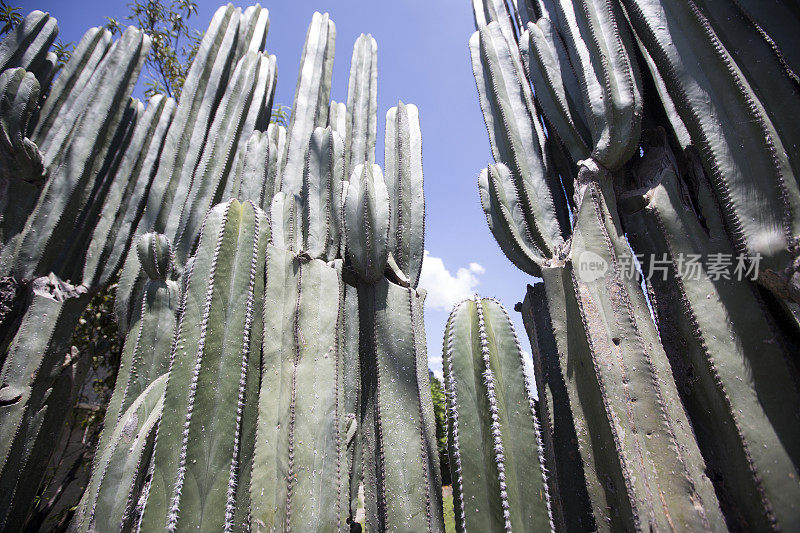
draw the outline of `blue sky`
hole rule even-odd
[[[467,42],[474,29],[470,0],[402,0],[398,2],[367,0],[266,1],[261,4],[269,9],[271,21],[266,49],[277,56],[278,80],[275,102],[291,106],[307,27],[314,11],[329,12],[337,30],[336,51],[331,98],[345,102],[352,47],[360,33],[371,33],[378,43],[378,136],[377,159],[382,167],[385,112],[400,100],[418,105],[421,116],[426,206],[426,258],[420,285],[429,291],[425,315],[429,365],[439,375],[441,371],[441,349],[444,326],[452,304],[474,292],[500,299],[514,320],[524,350],[530,349],[519,315],[512,310],[533,279],[515,268],[503,255],[489,231],[478,199],[477,174],[493,160],[472,74]],[[60,40],[77,42],[87,28],[104,24],[106,15],[123,21],[128,12],[126,0],[20,0],[8,4],[21,6],[26,13],[34,8],[45,11],[58,18]],[[221,1],[198,0],[198,14],[190,19],[190,25],[204,30]],[[136,95],[142,97],[141,82]],[[250,3],[234,3],[241,8]]]

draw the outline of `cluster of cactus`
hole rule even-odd
[[[129,97],[148,50],[149,38],[131,28],[114,44],[107,30],[90,29],[54,82],[55,57],[49,50],[56,36],[55,19],[34,11],[0,45],[0,119],[3,166],[1,233],[3,355],[1,399],[0,530],[24,523],[79,376],[65,358],[73,329],[91,297],[120,274],[114,309],[125,342],[116,384],[108,407],[88,486],[72,520],[77,531],[146,530],[351,530],[361,485],[365,486],[367,522],[371,530],[444,531],[440,479],[422,314],[425,292],[417,287],[423,255],[424,217],[421,136],[417,108],[401,102],[386,114],[385,177],[375,162],[377,123],[377,45],[370,35],[359,36],[354,48],[346,103],[329,102],[336,30],[328,15],[315,13],[307,34],[289,127],[269,123],[277,74],[275,57],[263,52],[269,25],[268,11],[257,5],[243,10],[228,5],[217,10],[188,72],[179,102],[156,95],[144,106]]]
[[[800,523],[800,378],[797,365],[800,202],[797,125],[790,118],[799,107],[796,37],[786,33],[797,15],[789,6],[745,1],[581,0],[518,1],[473,0],[477,31],[470,40],[473,70],[495,162],[479,175],[480,197],[490,229],[506,256],[521,270],[542,280],[529,287],[520,309],[531,342],[546,485],[554,530],[750,530],[796,529]],[[734,263],[727,275],[715,273],[709,260],[715,256]],[[703,257],[687,275],[682,261]],[[734,275],[758,272],[757,280]]]

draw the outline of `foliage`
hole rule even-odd
[[[443,384],[431,371],[429,373],[431,393],[433,400],[434,412],[436,424],[436,435],[442,481],[443,485],[451,485],[451,478],[447,448],[446,403]]]
[[[74,49],[74,42],[70,42],[66,43],[59,39],[56,43],[53,44],[53,51],[57,57],[59,66],[62,67],[68,62]]]
[[[0,23],[4,24],[0,30],[0,36],[1,36],[9,32],[16,26],[22,22],[21,8],[9,6],[5,1],[0,0]]]
[[[197,4],[191,0],[173,0],[168,4],[163,0],[134,0],[129,6],[131,12],[126,18],[149,35],[152,40],[152,47],[145,63],[150,77],[144,94],[148,97],[160,93],[164,93],[175,98],[179,97],[190,65],[196,53],[203,34],[197,30],[191,30],[188,25],[189,18],[197,12]],[[113,34],[122,33],[122,23],[108,16],[106,27]]]

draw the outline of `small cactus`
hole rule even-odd
[[[552,519],[538,423],[517,336],[505,309],[496,300],[476,297],[457,304],[451,314],[445,330],[443,367],[445,372],[448,426],[448,451],[453,473],[453,502],[458,531],[541,531],[554,528]]]

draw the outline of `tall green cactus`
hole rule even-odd
[[[747,76],[737,64],[695,2],[679,6],[661,2],[625,0],[625,5],[633,28],[657,67],[676,109],[700,155],[720,204],[728,233],[738,253],[761,254],[763,264],[759,281],[782,297],[797,300],[800,274],[797,270],[797,244],[800,233],[800,188],[796,175],[799,170],[793,167],[783,140],[784,131],[772,120]],[[775,76],[785,76],[783,72],[773,69]],[[755,65],[759,58],[744,63]],[[761,95],[766,101],[773,95]]]
[[[367,164],[356,166],[350,180],[345,205],[345,222],[348,256],[359,279],[358,290],[360,324],[361,396],[360,430],[362,434],[362,463],[366,498],[367,526],[372,530],[396,529],[422,531],[442,531],[440,477],[428,378],[422,319],[424,293],[409,287],[404,273],[390,272],[391,280],[382,275],[388,266],[389,248],[390,201],[379,167]]]
[[[352,309],[346,309],[341,259],[330,265],[318,259],[307,260],[293,251],[269,246],[267,252],[263,363],[256,444],[251,485],[252,525],[254,531],[291,530],[326,530],[349,531],[347,519],[350,514],[348,444],[348,435],[355,427],[355,406],[346,404],[344,371],[346,366],[343,337],[346,321],[355,320]]]
[[[548,299],[533,310],[549,315],[550,326],[574,303],[568,330],[552,330],[557,340],[544,348],[558,351],[558,360],[574,359],[595,370],[566,390],[579,431],[575,453],[581,457],[596,527],[640,529],[667,526],[703,528],[722,522],[716,497],[703,469],[703,461],[680,404],[671,371],[642,294],[633,280],[626,279],[620,265],[633,261],[617,215],[611,174],[626,163],[638,141],[642,105],[637,70],[629,51],[629,40],[617,7],[609,2],[553,2],[560,26],[556,32],[546,21],[539,26],[530,23],[520,39],[523,64],[534,80],[539,79],[537,98],[555,132],[564,141],[573,159],[583,158],[574,188],[576,209],[571,236],[559,214],[569,208],[565,196],[547,185],[556,178],[543,151],[546,147],[530,97],[529,81],[518,69],[516,43],[502,31],[502,22],[488,20],[471,41],[474,69],[497,164],[480,174],[481,197],[490,227],[507,255],[526,272],[543,276]],[[558,506],[579,506],[575,511],[564,507],[559,514],[569,522],[582,515],[579,498],[557,499]],[[597,276],[583,268],[595,260],[607,267]],[[536,195],[528,192],[527,176],[538,187]],[[603,406],[590,420],[586,409]],[[572,334],[583,337],[578,343],[567,342]],[[534,155],[527,168],[519,163]],[[592,40],[582,41],[580,35],[592,35]],[[572,381],[580,376],[563,372]]]
[[[164,402],[164,414],[159,423],[150,482],[141,526],[144,530],[199,528],[218,530],[242,529],[248,518],[248,488],[254,442],[262,321],[261,309],[264,291],[264,258],[269,232],[265,214],[251,203],[231,200],[212,209],[205,219],[197,251],[190,265],[172,352]]]
[[[173,120],[165,137],[165,144],[158,170],[148,194],[145,210],[137,229],[138,235],[151,231],[163,233],[171,240],[176,251],[176,267],[182,270],[193,250],[204,214],[213,205],[228,198],[230,191],[227,183],[238,149],[244,146],[255,129],[264,130],[269,122],[269,112],[275,85],[275,58],[262,52],[268,28],[267,11],[257,6],[245,13],[229,4],[217,10],[189,70]],[[115,308],[121,328],[127,331],[145,280],[137,254],[128,253],[120,277]]]
[[[456,523],[458,531],[541,531],[553,528],[538,425],[533,400],[525,372],[521,349],[509,317],[497,300],[476,297],[456,305],[448,320],[444,336],[444,361],[448,424],[448,451],[454,476],[453,492]]]
[[[690,150],[686,177],[682,179],[663,132],[649,136],[641,166],[643,180],[657,171],[661,180],[650,190],[645,208],[622,217],[632,230],[629,234],[632,244],[644,253],[643,269],[656,273],[648,282],[651,301],[658,320],[661,340],[673,365],[687,411],[711,469],[733,523],[745,529],[792,529],[800,518],[800,485],[789,474],[800,457],[800,398],[797,369],[789,361],[789,350],[750,280],[715,276],[700,262],[701,276],[686,275],[685,260],[701,253],[734,255],[725,233],[724,224],[698,157]],[[687,202],[687,190],[695,200],[696,207]],[[659,272],[667,265],[669,273]]]
[[[115,309],[126,341],[117,384],[109,405],[88,488],[73,520],[77,530],[306,528],[349,530],[355,518],[355,497],[362,479],[367,483],[369,524],[374,528],[443,531],[441,493],[422,315],[425,291],[416,288],[423,258],[424,222],[420,129],[417,107],[401,103],[387,113],[386,150],[388,188],[374,162],[377,131],[377,45],[370,35],[359,36],[353,51],[347,105],[329,102],[336,27],[327,15],[315,14],[307,34],[290,127],[269,125],[276,75],[275,58],[262,53],[270,20],[260,5],[241,10],[229,5],[218,10],[198,49],[179,102],[157,95],[145,105],[129,97],[150,42],[139,30],[130,29],[114,44],[107,30],[89,30],[53,85],[55,55],[48,50],[55,36],[55,20],[36,11],[0,47],[0,154],[4,189],[24,196],[16,205],[0,195],[2,295],[3,352],[0,464],[4,527],[25,515],[39,484],[49,448],[69,403],[64,399],[74,389],[61,366],[75,364],[63,356],[76,321],[92,294],[109,283],[124,260]],[[360,223],[380,220],[373,230]]]

